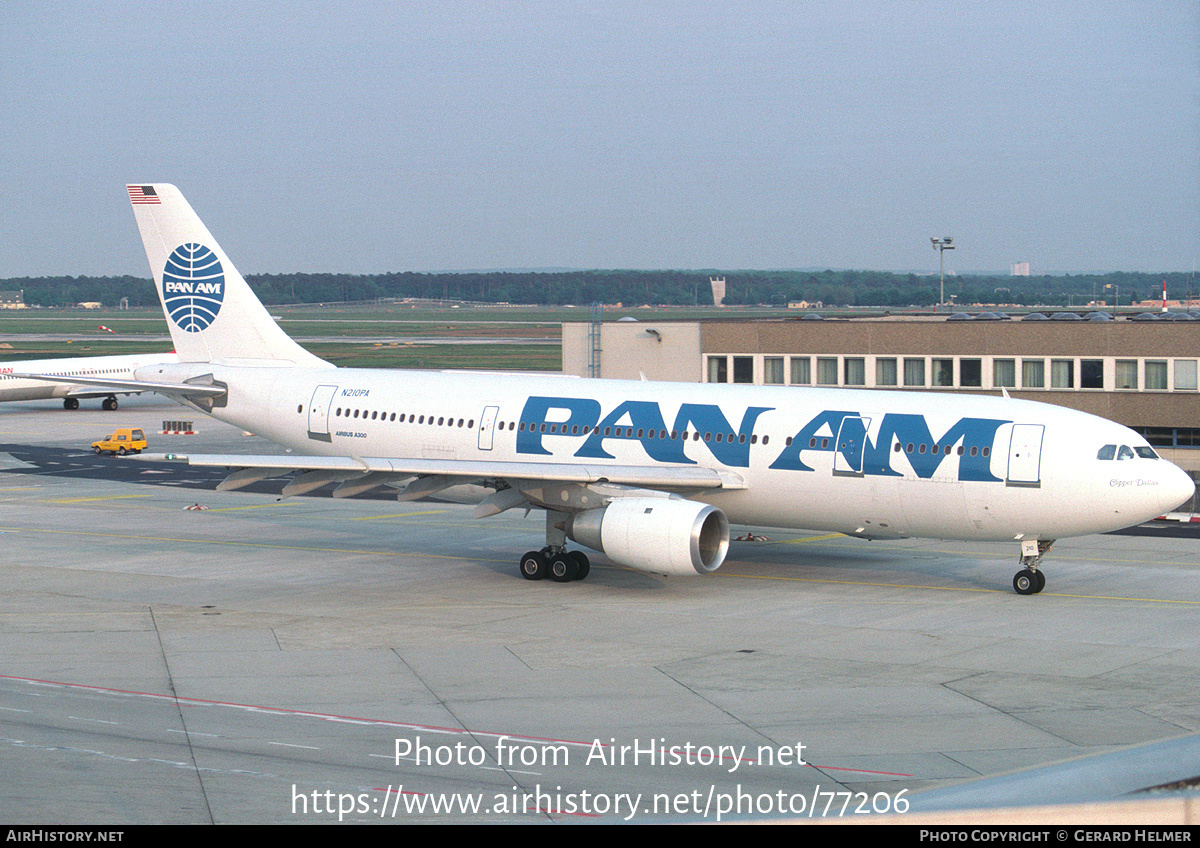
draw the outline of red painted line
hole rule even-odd
[[[72,683],[0,674],[0,679],[43,686],[50,686],[83,691],[98,692],[165,701],[192,707],[215,706],[271,714],[313,718],[318,720],[425,731],[449,735],[463,735],[506,738],[521,742],[569,745],[590,748],[596,743],[554,738],[519,735],[490,731],[481,731],[341,715],[214,700],[193,698],[84,684]],[[803,765],[811,768],[896,777],[914,777],[910,774],[822,765],[809,762]],[[745,759],[740,761],[757,764],[754,760]],[[603,745],[610,749],[614,745]],[[718,757],[722,761],[730,758]]]

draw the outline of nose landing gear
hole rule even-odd
[[[1039,593],[1044,589],[1046,582],[1045,574],[1039,568],[1043,555],[1048,552],[1055,540],[1022,540],[1020,561],[1024,568],[1013,577],[1013,587],[1016,592],[1023,595],[1029,595]]]

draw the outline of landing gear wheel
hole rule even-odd
[[[556,582],[565,583],[577,579],[579,569],[576,560],[566,551],[553,556],[549,562],[549,575]]]
[[[1046,578],[1040,567],[1044,555],[1049,552],[1055,540],[1049,539],[1027,539],[1022,538],[1019,562],[1023,567],[1013,578],[1013,587],[1018,593],[1027,595],[1039,593],[1045,588]]]
[[[1024,569],[1016,573],[1013,579],[1013,587],[1016,592],[1023,595],[1029,595],[1034,594],[1040,590],[1038,577],[1038,573],[1028,569]],[[1044,586],[1044,577],[1042,577],[1040,586]]]
[[[520,561],[520,570],[523,577],[528,580],[541,580],[547,575],[548,569],[547,557],[539,551],[530,551],[523,556]]]
[[[76,398],[66,398],[63,402],[64,409],[69,410],[77,410],[79,407],[79,400]]]
[[[570,551],[567,555],[574,560],[577,566],[577,571],[575,577],[576,580],[582,580],[586,578],[590,572],[590,562],[587,556],[581,551]]]
[[[109,411],[115,411],[118,407],[118,402],[115,396],[110,396],[103,401],[102,406],[103,409]]]

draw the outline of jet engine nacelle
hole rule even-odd
[[[711,573],[719,568],[727,554],[729,543],[729,522],[724,513],[713,506],[681,499],[653,498],[618,498],[603,509],[589,510],[573,514],[567,525],[567,535],[579,543],[603,552],[616,562],[644,571],[672,575],[690,575]]]

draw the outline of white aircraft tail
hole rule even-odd
[[[154,279],[180,362],[204,362],[272,361],[308,366],[332,366],[300,347],[277,325],[177,188],[171,184],[127,185],[127,189]]]

